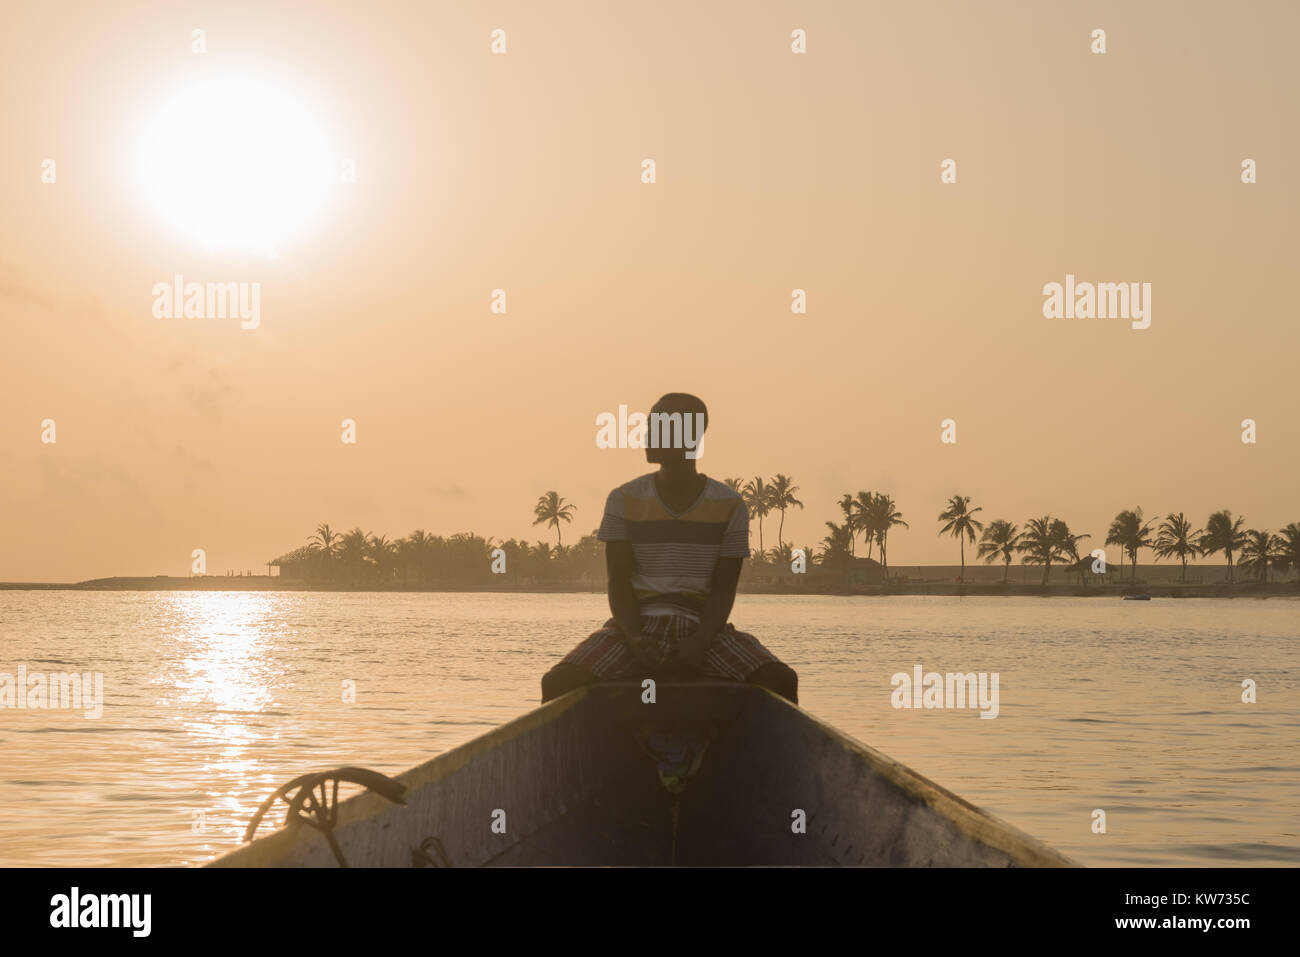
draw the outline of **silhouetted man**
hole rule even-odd
[[[753,637],[728,623],[743,562],[748,556],[748,510],[739,493],[697,471],[693,448],[707,424],[707,408],[699,398],[682,392],[663,395],[651,410],[646,445],[647,461],[660,468],[620,486],[608,496],[598,538],[606,543],[609,603],[613,617],[580,644],[542,678],[542,701],[548,701],[582,685],[607,680],[690,674],[758,684],[797,702],[797,675]]]

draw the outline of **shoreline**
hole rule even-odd
[[[827,583],[796,587],[769,582],[742,584],[739,595],[805,595],[882,597],[897,596],[976,597],[1120,597],[1143,594],[1155,598],[1300,598],[1300,589],[1295,582],[1183,584],[1164,582],[1129,584],[1107,583],[1083,586],[1077,583],[972,583],[911,581],[898,583],[832,587]],[[274,591],[394,593],[545,593],[604,594],[606,587],[566,583],[512,583],[509,587],[467,584],[427,585],[363,585],[286,581],[267,576],[131,577],[125,576],[71,583],[0,582],[0,591]]]

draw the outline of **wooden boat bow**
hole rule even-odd
[[[295,825],[262,837],[213,861],[212,866],[332,866],[331,840],[337,840],[351,866],[717,865],[800,866],[1073,866],[1070,859],[888,757],[831,727],[763,688],[723,682],[659,682],[653,703],[645,703],[640,682],[616,682],[579,689],[390,780],[405,807],[380,793],[365,791],[335,805],[330,835]]]

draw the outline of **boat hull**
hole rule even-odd
[[[367,791],[341,802],[334,834],[351,867],[411,867],[431,860],[417,849],[439,848],[433,859],[457,866],[710,866],[1069,866],[1074,862],[891,759],[824,724],[763,688],[723,683],[658,684],[655,704],[643,703],[641,685],[629,682],[582,688],[396,778],[406,787],[404,807]],[[322,833],[294,824],[213,860],[212,866],[337,866],[334,854]],[[652,756],[637,742],[648,731],[711,737],[696,770],[678,795],[664,787]]]

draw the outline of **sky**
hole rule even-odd
[[[680,390],[701,395],[711,412],[700,468],[714,477],[790,474],[806,507],[786,515],[785,540],[819,542],[843,492],[888,491],[911,527],[890,534],[890,564],[956,563],[957,544],[936,534],[947,497],[969,494],[986,519],[1059,515],[1097,546],[1120,509],[1204,516],[1228,507],[1258,529],[1298,522],[1295,299],[1300,9],[1292,3],[488,3],[43,3],[3,4],[0,179],[0,581],[53,581],[190,572],[192,549],[204,548],[209,572],[252,569],[304,543],[315,527],[552,539],[531,521],[537,496],[553,488],[579,509],[565,541],[596,528],[609,489],[649,469],[638,450],[597,448],[596,416]],[[1150,328],[1115,319],[1045,319],[1043,287],[1073,274],[1081,281],[1151,283]],[[184,281],[259,284],[258,319],[158,317],[156,286]],[[807,313],[791,312],[794,289],[806,291]],[[956,183],[941,182],[943,160],[956,161]],[[804,30],[807,53],[792,53],[792,31]],[[1244,419],[1256,421],[1256,442],[1242,443]],[[949,417],[958,441],[940,441]]]

